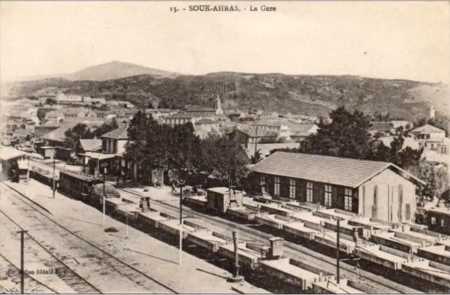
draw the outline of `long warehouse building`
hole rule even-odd
[[[260,193],[267,193],[276,199],[293,199],[300,202],[317,203],[330,208],[337,208],[379,221],[391,223],[406,222],[414,222],[416,207],[416,188],[425,183],[394,164],[386,162],[362,160],[300,153],[276,152],[251,167],[254,182],[258,182]]]

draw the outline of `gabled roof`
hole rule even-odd
[[[0,160],[5,161],[21,157],[21,156],[25,155],[25,153],[16,149],[11,147],[1,146],[0,147]]]
[[[88,126],[89,127],[97,127],[101,125],[103,121],[98,121],[78,119],[79,120],[72,120],[63,122],[57,129],[53,130],[45,135],[44,134],[43,139],[54,141],[63,142],[65,141],[65,132],[69,129],[73,128],[74,127],[78,124],[84,124]]]
[[[237,130],[253,138],[258,137],[277,137],[278,133],[272,130],[266,128],[262,128],[261,126],[250,125],[244,124],[240,124],[242,125],[238,125],[236,130]]]
[[[416,183],[423,184],[423,182],[399,167],[389,162],[373,161],[308,154],[300,153],[276,152],[265,159],[261,161],[250,169],[255,172],[297,178],[319,182],[355,188],[374,176],[386,169],[390,168],[405,177]]]
[[[410,132],[417,133],[445,133],[445,131],[432,125],[428,124],[427,124],[420,127],[414,129]]]
[[[43,139],[48,140],[60,142],[64,142],[65,140],[65,132],[68,130],[72,128],[80,122],[75,121],[71,121],[69,122],[64,122],[56,129],[51,131],[43,136]]]
[[[102,149],[102,141],[99,139],[80,139],[80,145],[84,152],[94,152],[98,151]]]
[[[125,125],[123,126],[121,126],[116,129],[109,132],[108,132],[100,137],[104,138],[108,138],[120,140],[121,139],[128,139],[128,135],[127,126]]]

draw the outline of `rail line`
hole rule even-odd
[[[58,264],[62,265],[64,269],[70,272],[65,272],[61,275],[61,279],[64,281],[77,292],[88,293],[102,293],[100,289],[97,288],[70,267],[63,261],[55,255],[41,243],[29,233],[27,233],[27,236],[54,259],[55,259]],[[2,210],[0,208],[0,213],[4,216],[17,227],[22,230],[24,230],[24,228],[10,216]]]
[[[35,278],[29,274],[25,272],[25,277],[29,279],[37,284],[42,286],[48,290],[52,293],[54,293],[59,294],[59,292],[54,289],[50,287],[46,284]],[[2,258],[4,260],[15,269],[17,270],[17,274],[19,275],[21,270],[20,267],[17,266],[5,256],[4,255],[0,253],[0,258]]]
[[[382,277],[379,279],[371,278],[376,275],[363,270],[358,271],[354,270],[352,266],[342,261],[341,264],[341,274],[346,275],[350,278],[354,278],[355,279],[363,277],[366,281],[370,281],[374,286],[368,289],[374,289],[377,293],[384,292],[390,292],[394,291],[400,293],[421,293],[420,291],[397,283],[386,279]],[[202,219],[206,219],[206,221],[222,228],[225,226],[228,228],[235,229],[250,236],[250,238],[261,240],[266,240],[273,236],[273,235],[257,230],[241,224],[218,217],[211,216],[206,214],[195,211],[189,207],[183,206],[183,212],[187,212],[189,215],[196,216]],[[285,241],[283,245],[291,251],[287,253],[291,256],[296,256],[300,253],[313,259],[329,266],[328,269],[334,272],[336,265],[333,259],[290,241]],[[179,207],[159,200],[152,199],[152,204],[157,203],[159,206],[164,207],[177,215],[179,214]],[[119,190],[132,195],[136,196],[136,198],[144,196],[136,192],[120,188],[116,188]],[[380,282],[380,279],[388,282]]]
[[[121,275],[125,276],[134,282],[136,282],[136,274],[146,279],[172,293],[177,294],[178,292],[169,286],[158,280],[150,276],[119,258],[101,248],[92,242],[82,237],[39,210],[34,207],[34,203],[30,203],[30,199],[24,194],[7,184],[3,183],[1,184],[14,192],[12,196],[21,201],[28,206],[41,215],[47,220],[61,229],[66,233],[70,234],[78,240],[83,242],[88,245],[93,249],[103,254],[103,261],[107,260],[104,258],[109,258],[108,265],[117,272],[122,271]],[[96,292],[101,293],[100,289],[96,287],[86,280],[86,281],[91,287],[96,289]],[[123,266],[134,273],[124,273]],[[35,239],[33,239],[49,252],[52,252]],[[10,217],[7,217],[22,229],[22,227]],[[52,253],[50,254],[60,261],[63,265],[64,263]],[[2,211],[2,215],[6,213]]]

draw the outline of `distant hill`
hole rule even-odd
[[[420,82],[416,81],[379,79],[352,76],[327,76],[287,75],[274,73],[262,74],[227,72],[212,73],[204,75],[172,75],[164,76],[152,74],[136,75],[122,78],[92,81],[89,77],[95,73],[96,79],[104,78],[108,75],[112,76],[115,73],[107,73],[109,69],[125,68],[122,63],[110,63],[81,71],[78,77],[83,77],[83,80],[72,81],[67,79],[51,79],[16,83],[13,88],[15,95],[27,96],[36,95],[37,91],[50,87],[56,87],[68,93],[96,96],[102,96],[108,99],[127,100],[140,106],[157,105],[164,107],[180,108],[187,104],[197,104],[207,106],[214,106],[216,97],[220,95],[225,109],[239,109],[244,111],[250,109],[259,109],[270,112],[307,114],[312,115],[326,115],[334,108],[343,105],[350,109],[357,109],[367,113],[389,113],[392,118],[415,120],[427,116],[431,103],[439,113],[450,117],[449,100],[449,87],[445,84]]]
[[[70,80],[85,80],[100,81],[123,78],[126,77],[140,75],[148,75],[160,77],[172,77],[177,74],[157,69],[142,66],[130,63],[114,61],[108,63],[92,66],[70,74],[63,76],[63,78]]]
[[[118,79],[131,76],[142,75],[149,75],[157,77],[174,77],[178,75],[177,73],[170,72],[153,68],[142,66],[136,64],[117,61],[113,61],[107,63],[91,66],[69,74],[65,73],[56,74],[28,76],[19,78],[14,81],[19,82],[33,82],[42,80],[61,79],[72,80],[70,81],[80,80],[101,81],[114,79]]]

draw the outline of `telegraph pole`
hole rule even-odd
[[[234,272],[233,277],[229,279],[230,281],[235,282],[239,282],[243,280],[243,278],[240,274],[239,256],[238,249],[238,240],[239,238],[238,233],[237,231],[233,231],[232,233],[234,249]]]
[[[339,266],[340,260],[340,218],[338,218],[337,221],[337,239],[336,258],[336,267],[337,265],[336,273],[336,277],[337,283],[339,286],[340,280],[340,264]]]
[[[179,264],[181,267],[182,263],[182,251],[183,229],[183,206],[182,208],[183,192],[184,183],[183,179],[180,183],[180,191],[179,210],[179,220],[180,228],[179,233],[180,231],[179,238]]]
[[[21,241],[20,258],[20,262],[21,268],[20,272],[21,276],[21,294],[24,294],[24,277],[25,273],[24,264],[24,234],[28,232],[25,230],[21,230],[17,232],[20,233],[21,237]]]
[[[103,195],[102,210],[103,214],[102,217],[102,225],[104,228],[105,221],[106,205],[105,207],[106,193],[105,185],[106,179],[106,174],[105,172],[106,168],[107,167],[103,168]]]
[[[56,181],[55,177],[56,177],[55,172],[55,168],[56,164],[55,161],[55,156],[56,150],[53,155],[53,173],[52,190],[52,195],[54,199],[55,197],[56,185]]]
[[[256,125],[255,126],[255,138],[254,151],[254,155],[256,159],[257,148],[258,132],[258,127],[260,126]]]
[[[30,178],[30,156],[28,156],[27,159],[28,159],[27,164],[27,182],[29,182]]]

